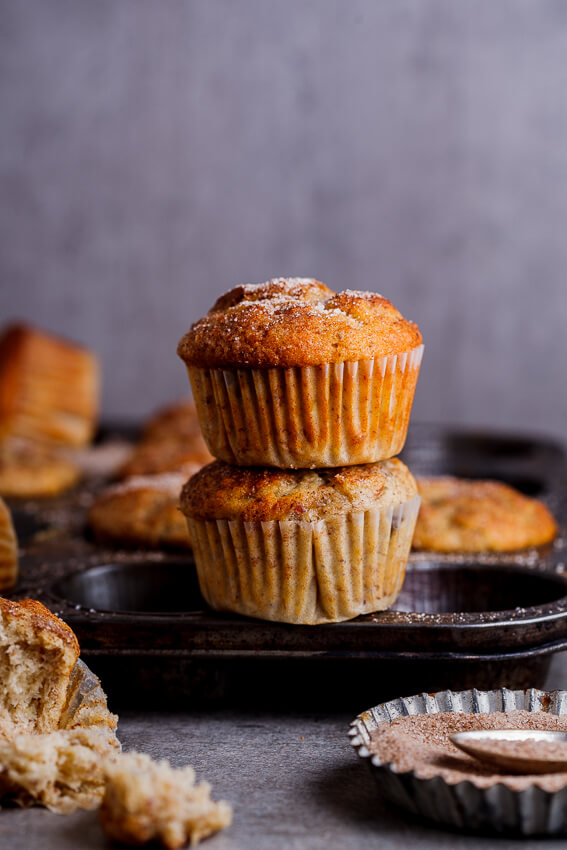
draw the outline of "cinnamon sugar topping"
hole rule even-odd
[[[276,367],[309,366],[374,358],[410,351],[421,345],[421,335],[416,325],[407,319],[385,298],[375,292],[346,290],[337,294],[318,281],[306,278],[276,278],[265,283],[237,286],[219,298],[207,316],[196,322],[179,344],[178,353],[187,365],[205,368]]]

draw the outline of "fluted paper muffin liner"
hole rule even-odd
[[[211,454],[231,464],[273,466],[282,468],[327,467],[370,463],[396,456],[404,445],[423,349],[422,345],[410,351],[369,360],[290,368],[247,368],[230,370],[187,367],[202,430]]]
[[[62,729],[100,727],[110,730],[115,729],[117,719],[109,710],[107,706],[107,699],[98,677],[79,659],[72,670],[68,686],[65,705],[60,719],[59,728]],[[112,730],[111,734],[115,737]]]
[[[187,519],[192,541],[201,593],[212,608],[268,620],[294,623],[313,624],[344,621],[362,614],[385,609],[392,605],[401,589],[420,501],[417,496],[401,504],[311,522],[297,521],[258,521]]]
[[[503,782],[483,788],[466,779],[452,784],[442,777],[420,778],[412,771],[398,772],[393,765],[382,762],[369,748],[371,734],[382,722],[390,722],[399,716],[447,712],[482,713],[524,710],[532,712],[545,712],[561,716],[567,714],[567,691],[515,690],[501,688],[488,691],[470,690],[455,692],[449,690],[431,694],[424,693],[383,703],[359,715],[352,723],[349,733],[352,745],[371,770],[383,795],[391,801],[415,815],[455,828],[470,831],[488,831],[521,835],[557,835],[567,833],[567,784],[556,791],[545,790],[535,783],[521,790],[511,788]]]

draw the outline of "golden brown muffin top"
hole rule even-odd
[[[428,551],[451,552],[510,551],[548,543],[556,537],[557,527],[553,517],[547,507],[536,499],[530,498],[501,482],[485,480],[470,480],[451,477],[419,477],[417,483],[422,500],[413,541],[413,548]]]
[[[187,399],[172,404],[158,410],[144,425],[142,438],[133,450],[130,456],[117,472],[117,477],[121,479],[137,476],[151,476],[169,472],[186,471],[185,479],[200,467],[213,460],[202,435],[195,407],[192,401]]]
[[[200,469],[200,464],[180,472],[146,476],[136,476],[104,490],[89,509],[88,522],[98,539],[150,547],[170,546],[190,548],[189,535],[185,518],[179,510],[179,495],[187,476]]]
[[[405,319],[387,299],[377,293],[347,290],[337,294],[318,281],[307,278],[277,278],[264,283],[237,286],[219,298],[207,315],[195,323],[179,343],[178,353],[187,365],[204,368],[281,367],[307,366],[367,359],[409,351],[420,345],[422,338],[417,325]]]
[[[142,436],[143,440],[157,440],[173,438],[191,438],[200,433],[200,427],[195,405],[191,399],[185,398],[162,407],[152,414],[143,426]]]
[[[245,521],[301,520],[311,522],[330,517],[377,508],[406,501],[417,494],[415,480],[405,465],[398,458],[365,465],[313,470],[286,470],[251,467],[234,467],[219,460],[205,467],[186,483],[181,494],[181,508],[186,516],[202,519],[239,519]]]
[[[199,468],[212,460],[212,456],[208,449],[200,433],[190,440],[184,440],[173,438],[154,439],[150,438],[139,443],[117,473],[117,477],[121,479],[127,479],[134,476],[150,476],[183,470],[187,470],[187,475],[191,474],[193,467]]]
[[[39,638],[48,644],[52,642],[50,635],[66,645],[68,651],[78,659],[80,650],[78,641],[72,629],[62,620],[54,614],[39,601],[31,599],[25,599],[14,601],[0,597],[0,618],[10,620],[14,623],[18,622],[28,641],[33,642]]]

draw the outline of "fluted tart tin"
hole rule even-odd
[[[391,723],[397,718],[413,715],[433,715],[443,713],[487,715],[496,712],[541,712],[562,717],[567,715],[567,690],[547,691],[531,688],[524,690],[497,689],[485,691],[473,689],[463,691],[446,690],[433,694],[422,693],[385,702],[360,714],[352,723],[349,732],[352,746],[370,769],[383,796],[415,815],[448,827],[477,832],[509,833],[521,836],[540,835],[562,835],[567,833],[567,774],[561,774],[550,791],[539,777],[526,777],[524,782],[512,780],[507,775],[495,779],[486,787],[472,779],[449,781],[445,776],[436,775],[425,778],[419,776],[415,769],[398,770],[395,764],[383,761],[372,750],[371,734],[385,723]]]

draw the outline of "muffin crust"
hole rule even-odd
[[[239,519],[245,521],[265,521],[292,520],[309,522],[404,502],[417,495],[415,480],[405,465],[398,458],[372,464],[339,468],[295,471],[257,468],[236,468],[221,461],[216,461],[203,468],[186,483],[181,493],[181,508],[186,516],[198,519]]]
[[[195,324],[179,343],[178,354],[187,366],[206,368],[271,367],[299,367],[368,359],[413,350],[421,344],[422,339],[417,325],[405,319],[387,299],[377,293],[347,290],[337,294],[318,281],[308,278],[276,278],[265,283],[237,286],[219,298],[209,313]]]

